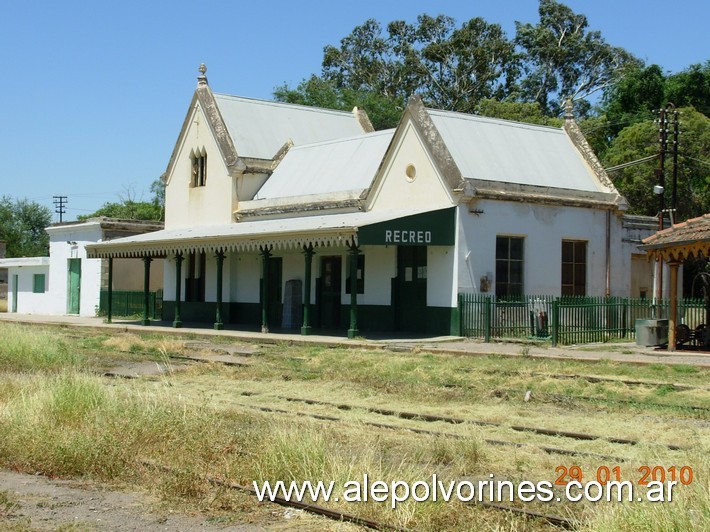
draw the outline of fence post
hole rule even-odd
[[[484,342],[491,342],[491,318],[492,302],[491,297],[485,297],[484,306]]]
[[[558,342],[559,330],[559,298],[555,298],[552,303],[552,347],[557,347]]]

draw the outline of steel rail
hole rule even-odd
[[[519,448],[540,450],[548,454],[554,454],[566,456],[573,456],[591,458],[608,462],[628,462],[632,460],[626,458],[583,451],[579,451],[539,445],[484,438],[482,442],[496,446],[506,446]],[[406,431],[424,435],[457,439],[466,439],[463,435],[439,431],[432,431],[424,429],[366,421],[358,421],[364,425],[384,429]],[[264,412],[307,417],[326,421],[346,423],[348,422],[341,418],[319,414],[290,410],[286,410],[267,406],[247,405],[241,405],[247,408]]]
[[[376,530],[382,530],[405,531],[408,529],[375,521],[313,504],[309,504],[297,501],[292,501],[279,496],[272,497],[268,501],[283,506],[301,509],[307,512],[326,517],[332,520],[343,522],[348,522]],[[197,478],[211,484],[244,492],[252,495],[257,496],[257,492],[254,488],[207,475],[197,474]],[[172,474],[184,473],[184,471],[148,460],[139,460],[141,464]]]
[[[637,445],[642,442],[632,439],[602,436],[598,435],[526,426],[522,425],[508,425],[494,422],[417,413],[396,411],[388,409],[364,407],[355,407],[348,405],[306,399],[278,396],[278,398],[289,401],[337,407],[341,409],[356,408],[361,408],[369,412],[406,419],[433,422],[439,421],[451,424],[471,424],[479,426],[491,426],[510,429],[519,432],[529,432],[546,436],[565,437],[573,439],[589,441],[599,440],[617,444],[632,445]],[[670,444],[659,444],[671,450],[687,450],[687,448]]]

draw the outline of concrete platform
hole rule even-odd
[[[147,327],[134,320],[115,320],[110,324],[105,323],[103,318],[68,316],[55,316],[0,313],[0,322],[11,322],[32,325],[48,325],[87,328],[108,331],[159,334],[170,336],[189,337],[192,342],[197,338],[208,340],[217,338],[224,339],[230,338],[242,344],[298,344],[348,348],[389,350],[403,352],[427,352],[471,356],[498,355],[502,356],[542,358],[593,362],[603,360],[636,364],[684,364],[710,368],[710,353],[685,350],[673,352],[651,347],[641,347],[633,343],[588,344],[553,348],[549,344],[532,342],[494,342],[486,343],[480,340],[448,336],[443,337],[397,338],[375,335],[365,338],[348,339],[344,330],[341,336],[322,334],[304,336],[294,332],[275,332],[263,333],[252,330],[238,330],[227,325],[224,330],[215,330],[208,324],[195,324],[185,323],[182,328],[174,329],[169,322],[156,321]],[[245,352],[235,353],[225,355],[231,357],[249,355]]]

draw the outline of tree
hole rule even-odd
[[[13,201],[9,196],[3,196],[0,200],[0,240],[4,240],[7,245],[7,258],[18,257],[47,256],[49,252],[49,236],[44,229],[51,224],[52,216],[50,209],[37,203],[25,199]]]
[[[676,220],[683,220],[710,212],[710,122],[710,118],[692,108],[680,108],[682,133],[679,144],[679,160],[677,186],[677,197],[683,199],[677,205]],[[659,208],[659,200],[652,192],[653,186],[658,184],[655,171],[658,167],[658,160],[654,158],[646,162],[611,172],[610,176],[617,188],[629,201],[631,213],[657,216]],[[658,126],[651,119],[623,129],[611,143],[602,160],[605,168],[654,156],[658,153]],[[671,167],[670,157],[666,158],[666,197],[670,198]]]
[[[666,101],[664,97],[666,79],[660,66],[656,65],[629,69],[625,75],[605,91],[603,99],[602,108],[609,124],[609,135],[614,137],[626,126],[645,120],[653,119],[655,111],[664,106]]]
[[[373,125],[396,126],[395,110],[402,108],[410,95],[420,94],[425,104],[431,107],[473,113],[483,98],[505,98],[517,74],[517,60],[513,45],[498,24],[490,24],[480,18],[474,18],[457,28],[454,19],[441,15],[434,17],[421,14],[413,25],[402,21],[392,21],[384,33],[381,24],[373,19],[368,20],[342,39],[339,47],[325,46],[322,73],[304,81],[294,90],[285,85],[276,89],[275,96],[278,100],[341,108],[356,101],[369,113],[374,115]],[[373,105],[377,110],[374,114],[368,104]]]
[[[588,23],[586,16],[574,13],[570,8],[553,0],[540,0],[539,9],[540,20],[538,24],[516,22],[516,34],[515,41],[522,53],[524,77],[521,81],[521,100],[538,102],[542,109],[552,117],[560,114],[565,100],[580,101],[614,83],[627,68],[640,65],[640,61],[624,50],[607,44],[599,31],[587,31]],[[588,111],[588,105],[578,110]]]
[[[692,106],[702,113],[706,116],[710,116],[710,59],[702,65],[695,64],[680,72],[672,75],[667,78],[665,86],[665,95],[666,101],[672,102],[677,106]]]
[[[274,96],[278,101],[325,108],[349,111],[356,107],[366,110],[374,128],[378,130],[396,127],[400,119],[406,103],[402,98],[396,97],[390,98],[379,93],[337,87],[334,81],[314,76],[301,82],[296,89],[291,89],[285,84],[275,89]]]
[[[482,116],[511,120],[528,123],[558,127],[562,126],[562,119],[545,115],[537,102],[533,103],[504,101],[499,101],[491,99],[484,99],[480,102],[478,113]]]
[[[123,194],[119,195],[120,202],[107,202],[99,209],[93,213],[86,215],[77,216],[77,219],[83,221],[91,218],[100,217],[117,218],[131,220],[140,220],[159,221],[164,219],[165,191],[165,185],[159,178],[151,184],[151,190],[153,197],[150,202],[137,200],[131,187],[126,187]]]

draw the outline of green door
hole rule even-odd
[[[80,310],[80,296],[81,274],[81,259],[74,258],[69,259],[68,270],[68,299],[67,312],[70,314],[79,314]]]
[[[395,302],[395,324],[398,331],[422,332],[426,330],[426,305],[427,283],[427,246],[398,246],[397,259],[397,274]]]
[[[282,310],[283,306],[282,301],[282,257],[271,257],[269,261],[269,325],[272,327],[280,327],[282,320]]]
[[[320,298],[317,304],[319,309],[320,323],[321,327],[327,329],[337,329],[340,325],[340,314],[342,287],[342,258],[338,256],[321,257]]]
[[[13,284],[12,299],[11,312],[15,313],[17,312],[18,294],[18,275],[13,275]]]

